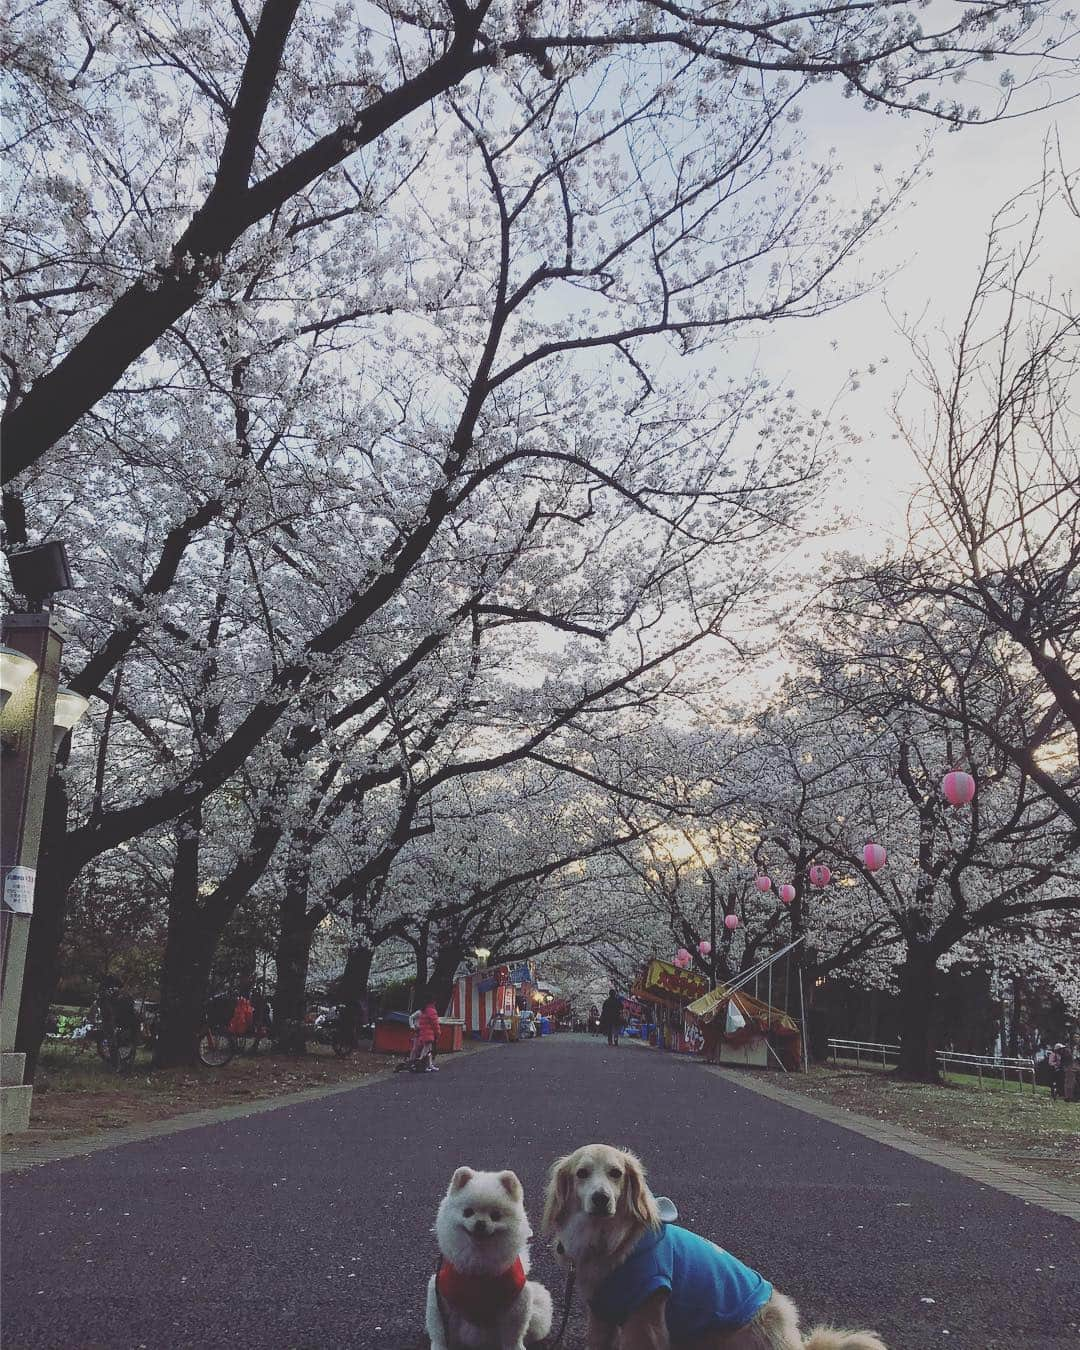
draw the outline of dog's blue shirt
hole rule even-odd
[[[590,1300],[592,1311],[602,1321],[622,1325],[649,1296],[663,1289],[671,1292],[664,1311],[669,1334],[675,1343],[711,1328],[736,1329],[747,1324],[772,1296],[772,1286],[763,1277],[708,1240],[675,1225],[664,1225],[659,1232],[647,1232],[624,1263],[603,1281]]]

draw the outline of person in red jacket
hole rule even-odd
[[[436,1044],[440,1027],[440,1021],[435,1004],[430,1000],[421,1011],[417,1032],[419,1048],[413,1070],[419,1072],[425,1071],[430,1072],[438,1070],[434,1062]]]

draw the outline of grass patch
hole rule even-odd
[[[1052,1102],[1047,1089],[1018,1091],[1014,1083],[1003,1090],[1000,1078],[980,1089],[976,1080],[951,1078],[943,1085],[926,1085],[902,1081],[880,1069],[858,1069],[828,1064],[813,1067],[809,1074],[771,1075],[770,1081],[786,1090],[828,1102],[836,1106],[914,1130],[995,1159],[1012,1162],[1047,1176],[1080,1184],[1080,1103]]]
[[[151,1071],[150,1051],[140,1050],[134,1071],[122,1077],[113,1072],[92,1049],[54,1041],[44,1047],[35,1079],[29,1133],[4,1136],[4,1152],[15,1154],[26,1147],[89,1136],[117,1127],[151,1123],[200,1110],[285,1095],[309,1088],[356,1081],[394,1067],[399,1057],[359,1050],[346,1059],[337,1059],[328,1047],[312,1047],[305,1056],[284,1056],[265,1051],[256,1056],[237,1056],[220,1070],[201,1067]]]

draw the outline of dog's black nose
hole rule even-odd
[[[608,1212],[609,1208],[609,1202],[607,1197],[598,1194],[593,1196],[592,1203],[592,1208],[596,1211],[602,1213]]]
[[[487,1234],[488,1226],[485,1220],[478,1220],[474,1226],[474,1232],[481,1235]]]

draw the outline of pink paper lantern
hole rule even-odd
[[[785,905],[789,905],[794,901],[796,894],[796,890],[794,886],[790,884],[784,884],[779,889],[779,896],[781,900]]]
[[[976,786],[974,778],[968,773],[961,771],[951,771],[943,778],[941,786],[943,794],[951,806],[958,807],[970,804],[975,794]]]
[[[810,866],[808,875],[811,885],[817,888],[824,888],[829,884],[831,877],[831,872],[829,868],[821,863]]]
[[[711,953],[712,949],[711,942],[704,940],[698,943],[699,954],[703,957],[708,957]]]
[[[725,916],[724,921],[725,928],[730,931],[734,931],[737,928],[739,920],[735,914],[729,914]]]
[[[886,864],[887,856],[885,848],[878,844],[869,841],[864,847],[863,852],[864,865],[868,871],[875,872],[883,868]]]
[[[771,880],[768,876],[762,875],[755,878],[755,885],[758,891],[762,893],[766,893],[770,891],[772,886]]]
[[[676,954],[674,963],[680,968],[684,968],[690,964],[692,958],[690,952],[684,948],[680,948]]]

